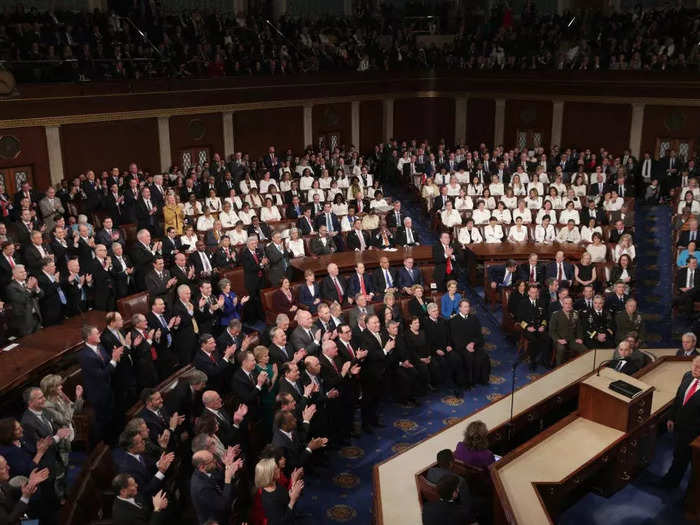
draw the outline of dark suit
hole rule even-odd
[[[247,231],[249,236],[253,235],[257,235],[260,240],[267,239],[268,241],[271,237],[272,233],[270,228],[267,224],[263,222],[259,222],[259,230],[252,224],[247,227]]]
[[[469,523],[473,520],[469,511],[469,508],[456,502],[439,500],[426,502],[423,506],[422,515],[422,521],[423,525],[441,525],[463,523]]]
[[[252,421],[257,420],[259,415],[260,396],[261,390],[257,388],[257,373],[254,369],[251,373],[252,382],[248,377],[242,368],[237,368],[232,376],[231,385],[234,393],[239,401],[247,405],[249,410],[248,415]]]
[[[692,276],[693,278],[689,289],[681,292],[681,288],[687,288],[690,268],[682,268],[676,273],[675,288],[676,297],[673,300],[674,305],[677,305],[686,315],[692,315],[694,308],[694,303],[700,296],[700,268],[696,268]]]
[[[113,281],[109,270],[103,266],[99,259],[95,258],[89,268],[85,269],[86,273],[91,273],[93,278],[94,300],[95,309],[103,311],[111,311],[115,310],[115,293]]]
[[[233,370],[233,363],[224,360],[216,351],[212,353],[210,358],[200,349],[195,354],[193,360],[193,366],[207,374],[207,383],[208,387],[221,393],[227,391],[230,381],[230,377]]]
[[[411,228],[412,238],[413,242],[409,242],[407,238],[407,232],[405,226],[401,226],[397,228],[395,237],[395,241],[398,246],[414,246],[420,243],[419,235],[415,228]]]
[[[318,230],[320,226],[326,226],[328,222],[327,217],[325,213],[319,213],[315,218],[315,228]],[[333,228],[332,231],[336,232],[340,232],[340,222],[335,214],[331,212],[330,217],[331,224]],[[329,228],[329,232],[331,231]]]
[[[355,272],[349,276],[346,282],[347,286],[347,297],[354,298],[356,294],[361,292],[362,288],[360,282],[360,276]],[[364,282],[365,292],[367,294],[375,292],[373,283],[372,278],[367,272],[362,275],[362,281]]]
[[[517,271],[517,280],[522,280],[526,282],[530,282],[530,278],[531,268],[529,263],[525,263],[518,266]],[[535,283],[541,286],[545,284],[545,270],[543,265],[538,262],[534,268],[535,274]]]
[[[390,267],[386,269],[379,267],[374,270],[372,277],[372,281],[375,287],[375,292],[378,293],[383,294],[390,288],[399,288],[399,277],[398,272]],[[388,272],[389,278],[386,277],[386,272]]]
[[[563,270],[560,282],[560,287],[569,287],[574,279],[574,269],[572,264],[566,261],[562,261],[562,270]],[[553,261],[546,265],[545,269],[546,277],[556,279],[558,276],[558,264]]]
[[[168,296],[171,289],[167,288],[167,284],[171,277],[168,270],[164,269],[159,276],[155,270],[152,270],[145,275],[145,282],[146,290],[149,292],[151,301],[158,297],[165,299]]]
[[[680,247],[687,247],[689,242],[691,241],[691,230],[683,230],[679,233],[679,237],[677,245]],[[694,231],[694,241],[697,243],[700,239],[700,231]]]
[[[310,250],[312,254],[318,256],[331,254],[339,250],[334,239],[330,237],[326,237],[326,242],[324,245],[320,237],[316,236],[310,240]]]
[[[401,227],[403,223],[403,219],[406,217],[406,213],[402,211],[398,211],[398,218],[396,210],[393,209],[386,213],[386,222],[388,227],[392,228],[396,228]]]
[[[399,270],[398,274],[399,278],[399,285],[402,289],[403,287],[409,288],[417,284],[422,286],[424,285],[422,272],[419,268],[413,267],[410,271],[403,265]]]
[[[458,352],[463,356],[467,385],[470,386],[477,384],[488,384],[491,366],[489,358],[483,348],[484,344],[483,337],[481,330],[481,325],[475,314],[471,313],[465,318],[459,314],[450,319],[448,323],[450,335],[450,342],[454,352]],[[474,343],[474,351],[468,351],[466,346],[470,343]]]
[[[298,429],[292,432],[292,439],[290,439],[277,428],[272,440],[272,445],[276,448],[282,449],[286,460],[286,465],[285,472],[291,473],[295,468],[303,467],[311,456],[311,453],[307,450],[306,433],[302,430]]]
[[[53,282],[42,270],[37,277],[39,286],[44,293],[39,302],[40,309],[44,326],[49,326],[57,324],[62,321],[64,316],[63,311],[63,303],[67,298],[65,294],[62,303],[59,292],[60,285],[54,278]]]
[[[676,486],[680,483],[690,461],[691,453],[690,444],[700,433],[700,388],[700,384],[694,393],[684,405],[685,396],[695,379],[690,371],[685,373],[678,388],[669,416],[669,420],[674,422],[674,433],[675,433],[673,462],[665,477],[671,485]]]
[[[231,510],[231,505],[234,495],[233,487],[231,483],[223,485],[223,488],[218,484],[214,476],[210,477],[197,470],[192,475],[190,482],[190,496],[196,512],[198,522],[200,525],[210,520],[213,520],[220,524],[228,523]]]
[[[134,268],[130,260],[126,255],[122,255],[124,265],[118,260],[116,256],[111,256],[112,266],[110,271],[114,285],[115,293],[117,299],[125,297],[130,293],[134,280],[126,271],[129,268]]]
[[[381,344],[368,329],[364,330],[360,339],[360,347],[369,351],[362,363],[360,377],[362,388],[361,413],[363,426],[376,425],[378,421],[378,408],[380,400],[385,390],[385,377],[387,366],[393,358],[393,350],[386,356],[383,349],[387,341],[386,338],[380,335]]]
[[[112,513],[111,520],[114,525],[160,525],[164,523],[167,517],[167,513],[163,511],[153,512],[149,512],[147,506],[142,504],[138,506],[115,497],[112,509]]]
[[[114,402],[111,384],[113,375],[116,369],[110,362],[111,356],[100,345],[97,350],[101,353],[101,358],[90,348],[85,346],[78,352],[78,359],[80,364],[85,392],[85,397],[92,407],[95,420],[93,443],[103,438],[110,439],[112,416],[114,408]]]
[[[341,304],[345,301],[347,301],[348,295],[348,287],[346,281],[342,276],[338,275],[337,280],[340,286],[340,295],[333,281],[330,276],[326,276],[321,280],[320,287],[320,298],[331,301],[336,301]]]
[[[361,230],[359,231],[354,229],[348,233],[346,238],[347,242],[347,246],[349,250],[361,250],[362,248],[360,237],[361,235],[364,242],[364,249],[369,249],[371,246],[371,241],[369,233],[366,231]]]
[[[270,242],[265,248],[265,254],[269,261],[267,272],[268,280],[273,287],[279,286],[283,277],[290,277],[292,267],[290,266],[289,261],[292,255],[286,249],[283,243],[279,247],[272,242]]]
[[[132,355],[132,350],[125,346],[123,337],[118,337],[109,329],[105,329],[101,334],[100,339],[102,347],[106,355],[111,356],[113,349],[120,346],[124,347],[124,351],[120,360],[117,364],[116,368],[112,375],[111,382],[116,408],[116,413],[120,416],[124,413],[138,400],[139,390],[137,375],[136,363]]]
[[[31,243],[25,247],[23,251],[23,257],[29,274],[31,275],[38,276],[42,270],[44,257],[40,253],[37,247],[32,243]],[[49,251],[46,247],[42,245],[45,255],[49,256]]]
[[[131,248],[130,257],[134,265],[135,271],[134,273],[137,291],[145,290],[145,275],[151,270],[155,256],[154,256],[153,252],[148,249],[138,240]]]
[[[11,525],[17,525],[20,523],[20,519],[27,511],[28,505],[20,500],[21,494],[7,483],[2,483],[0,486],[0,523]]]
[[[297,226],[301,232],[303,236],[309,235],[316,232],[316,228],[313,225],[313,220],[310,216],[309,218],[302,216],[297,219]]]
[[[160,488],[162,484],[162,480],[155,476],[157,470],[154,462],[146,455],[140,455],[141,461],[130,455],[124,450],[118,448],[113,451],[113,458],[117,473],[126,473],[133,477],[138,484],[140,492],[146,497],[151,498]]]
[[[432,250],[433,262],[435,265],[434,274],[434,278],[438,291],[446,291],[446,286],[445,284],[447,280],[458,279],[458,269],[457,251],[454,244],[450,244],[453,248],[453,253],[450,258],[451,266],[451,271],[448,275],[447,268],[447,260],[443,245],[439,242],[434,244]]]
[[[607,367],[612,368],[621,373],[628,375],[632,375],[639,371],[640,367],[638,363],[634,360],[629,358],[627,359],[615,361],[608,363]]]
[[[159,214],[161,213],[161,209],[154,203],[153,199],[150,199],[151,209],[157,208],[157,211],[150,213],[143,198],[139,198],[135,204],[135,212],[139,230],[140,229],[148,229],[154,236],[158,220]]]

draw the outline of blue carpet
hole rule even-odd
[[[634,241],[637,252],[637,287],[636,297],[639,302],[639,309],[646,321],[647,337],[647,347],[668,347],[674,345],[671,315],[672,262],[671,229],[671,209],[667,206],[638,206],[635,211],[635,230]]]
[[[489,385],[476,387],[462,398],[455,398],[446,391],[436,392],[422,399],[423,405],[418,408],[407,408],[395,403],[384,403],[381,408],[381,418],[386,428],[378,429],[376,434],[363,436],[348,446],[329,456],[331,479],[326,476],[309,476],[306,480],[305,496],[299,502],[300,510],[312,514],[314,523],[335,523],[366,524],[371,522],[372,504],[372,470],[373,466],[413,444],[439,431],[456,420],[463,418],[510,391],[512,363],[515,358],[515,348],[501,333],[498,319],[488,312],[480,295],[462,285],[461,289],[467,289],[467,295],[482,324],[487,350],[491,358],[492,373]],[[402,200],[402,207],[412,217],[423,244],[433,244],[436,240],[435,234],[431,231],[429,222],[414,196],[404,187],[385,185],[386,194]],[[523,364],[517,369],[516,382],[518,388],[539,376],[527,371],[527,365]]]

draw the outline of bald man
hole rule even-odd
[[[216,478],[211,474],[216,470],[217,464],[213,455],[207,449],[195,453],[192,457],[192,463],[194,470],[190,482],[190,493],[192,502],[196,512],[198,523],[202,524],[212,521],[222,524],[228,523],[230,518],[231,506],[234,496],[234,491],[232,481],[235,474],[242,464],[240,460],[227,465],[224,474],[224,481],[223,492],[217,484]]]

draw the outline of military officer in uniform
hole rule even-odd
[[[555,347],[557,367],[567,361],[570,355],[577,356],[588,350],[583,343],[583,325],[579,313],[573,310],[573,299],[569,297],[562,298],[562,310],[557,311],[551,316],[549,327],[549,334]]]
[[[612,348],[614,345],[614,322],[611,314],[605,307],[605,301],[602,296],[596,295],[593,299],[593,307],[581,310],[580,314],[583,318],[584,334],[584,343],[587,348]]]
[[[546,331],[547,324],[545,303],[539,299],[539,287],[535,284],[529,284],[527,292],[528,300],[521,300],[518,308],[516,312],[516,317],[522,330],[522,334],[528,342],[529,365],[531,370],[535,370],[538,362],[547,365],[547,352],[549,348],[549,337]]]
[[[637,301],[633,298],[627,298],[623,311],[618,311],[615,315],[615,340],[617,344],[626,337],[630,333],[635,331],[641,344],[644,344],[646,340],[646,332],[644,322],[641,315],[637,309]]]

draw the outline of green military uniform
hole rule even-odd
[[[588,350],[586,346],[581,343],[576,342],[576,339],[583,340],[583,324],[579,313],[572,310],[568,315],[562,310],[554,313],[550,319],[549,332],[556,354],[556,362],[557,366],[562,364],[568,360],[569,354],[573,353],[577,356]],[[561,339],[566,340],[566,344],[562,344],[557,341]]]
[[[645,326],[641,314],[637,311],[634,312],[631,317],[624,309],[616,313],[615,318],[615,323],[616,327],[615,332],[615,340],[616,344],[627,337],[628,334],[633,331],[637,333],[640,345],[643,345],[646,340],[646,335]]]

